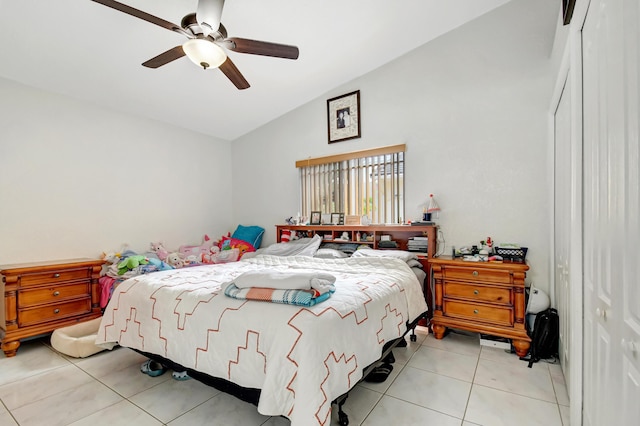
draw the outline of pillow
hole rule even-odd
[[[351,255],[357,251],[359,245],[357,244],[340,244],[340,246],[338,250],[343,252],[349,255]]]
[[[256,249],[260,247],[263,235],[265,230],[261,227],[257,226],[248,226],[238,225],[231,237],[237,239],[245,241],[252,245]]]
[[[336,259],[349,257],[348,254],[336,249],[330,248],[319,248],[313,256],[317,258],[332,259]]]
[[[411,252],[399,250],[359,250],[353,254],[353,257],[386,257],[397,258],[407,262],[411,260],[417,260],[417,255]]]
[[[312,238],[303,238],[286,243],[279,243],[273,244],[263,249],[260,249],[260,254],[265,254],[279,256],[302,256],[313,257],[323,239],[318,235],[316,235]]]
[[[407,264],[411,267],[423,268],[423,267],[422,263],[418,260],[414,259],[411,259],[407,261]]]
[[[252,252],[256,251],[255,247],[246,241],[231,237],[227,237],[223,236],[221,240],[217,243],[221,251],[226,250],[234,249],[238,249],[239,253],[238,259],[242,258],[242,255],[248,252]]]

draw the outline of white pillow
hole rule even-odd
[[[350,256],[348,254],[336,249],[326,248],[319,248],[314,255],[314,257],[328,259],[345,258]]]

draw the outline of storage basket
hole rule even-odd
[[[520,248],[508,247],[503,248],[501,247],[496,247],[495,250],[497,255],[501,256],[504,260],[508,260],[518,262],[524,262],[525,260],[528,248],[526,247],[518,247]]]

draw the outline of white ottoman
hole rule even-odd
[[[57,329],[51,334],[51,344],[53,348],[62,353],[75,358],[84,358],[106,349],[95,344],[98,329],[102,318],[101,317],[92,320]]]

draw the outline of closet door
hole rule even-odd
[[[571,104],[572,100],[571,93],[570,74],[568,73],[554,116],[555,165],[554,180],[554,247],[555,273],[554,288],[556,305],[560,319],[559,352],[561,364],[567,385],[571,384],[570,375],[569,350],[571,346],[570,338],[570,324],[571,300],[569,296],[569,254],[571,223],[571,179],[572,173],[571,164]]]
[[[640,419],[640,251],[638,247],[640,242],[640,228],[639,224],[640,208],[640,44],[640,0],[625,0],[622,12],[623,16],[623,88],[624,104],[623,108],[625,132],[622,151],[624,158],[622,174],[622,192],[623,200],[620,204],[622,209],[622,231],[625,236],[620,260],[622,272],[621,291],[621,335],[620,346],[622,350],[622,386],[621,413],[623,421],[636,422]]]
[[[640,236],[638,225],[639,205],[638,142],[639,118],[639,38],[638,27],[640,20],[638,0],[591,0],[583,30],[583,58],[584,162],[583,167],[584,207],[584,388],[583,420],[585,425],[622,424],[636,424],[640,415],[640,297],[638,288],[640,256],[637,247]]]

